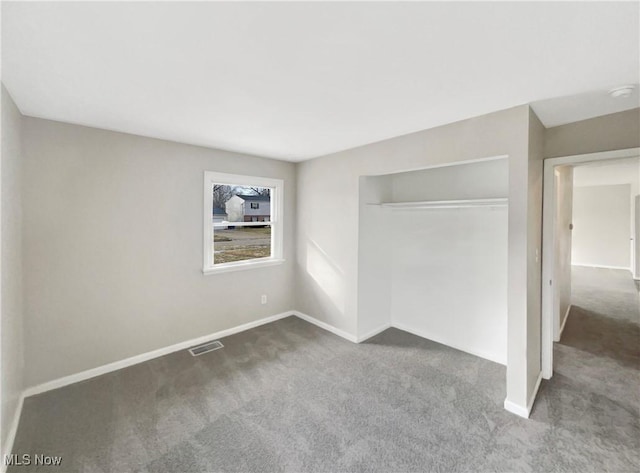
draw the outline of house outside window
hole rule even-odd
[[[203,273],[209,274],[282,263],[283,205],[283,181],[278,179],[228,174],[206,171],[204,179],[204,246]]]

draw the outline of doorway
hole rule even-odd
[[[594,246],[596,238],[586,228],[590,224],[582,217],[581,239],[576,241],[580,248],[571,248],[572,242],[574,195],[573,183],[574,173],[578,168],[586,183],[590,174],[595,176],[600,173],[593,169],[599,163],[607,164],[640,156],[639,148],[547,159],[544,163],[544,175],[542,293],[542,377],[549,380],[553,375],[553,343],[559,339],[571,307],[571,263],[579,263],[576,259],[582,258],[586,261],[581,263],[592,267],[605,266],[618,266],[611,264],[598,264],[598,258],[603,258],[601,250],[595,257]],[[640,210],[635,201],[636,189],[633,194],[634,200],[629,202],[629,209],[634,209],[633,215],[630,211],[630,231],[634,238],[627,242],[628,258],[624,267],[630,269],[635,278],[639,275],[640,251],[640,242],[637,237],[640,224],[640,218],[635,218]],[[586,189],[581,189],[577,195],[581,206],[589,208],[591,202],[598,202],[605,196],[592,193],[587,194]],[[624,254],[618,254],[615,261],[624,261]],[[587,165],[592,168],[589,172],[583,172]],[[609,253],[607,261],[615,257]]]

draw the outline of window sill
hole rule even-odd
[[[246,262],[232,263],[220,264],[220,265],[203,269],[203,273],[205,276],[214,274],[230,272],[243,270],[256,269],[264,267],[279,265],[286,261],[283,259],[265,259],[265,260]]]

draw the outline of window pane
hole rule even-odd
[[[271,229],[270,225],[243,227],[230,225],[226,226],[214,227],[213,258],[214,265],[218,264],[248,260],[258,258],[271,257]]]
[[[212,222],[214,226],[213,231],[213,265],[268,257],[272,256],[271,239],[271,210],[272,188],[247,185],[230,185],[213,183],[213,195]],[[232,224],[236,222],[254,222],[257,226],[244,227]]]
[[[213,184],[213,210],[214,224],[221,221],[236,222],[267,222],[271,220],[271,188],[246,185],[235,185]]]

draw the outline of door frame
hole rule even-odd
[[[554,273],[555,253],[555,243],[556,225],[555,216],[556,198],[554,171],[556,166],[565,165],[572,165],[605,160],[631,158],[640,156],[640,148],[630,148],[620,150],[600,152],[544,159],[543,191],[542,252],[542,290],[541,351],[542,377],[549,380],[553,374],[553,355],[554,327],[559,322],[555,318],[554,304],[555,296],[555,287],[552,282]]]

